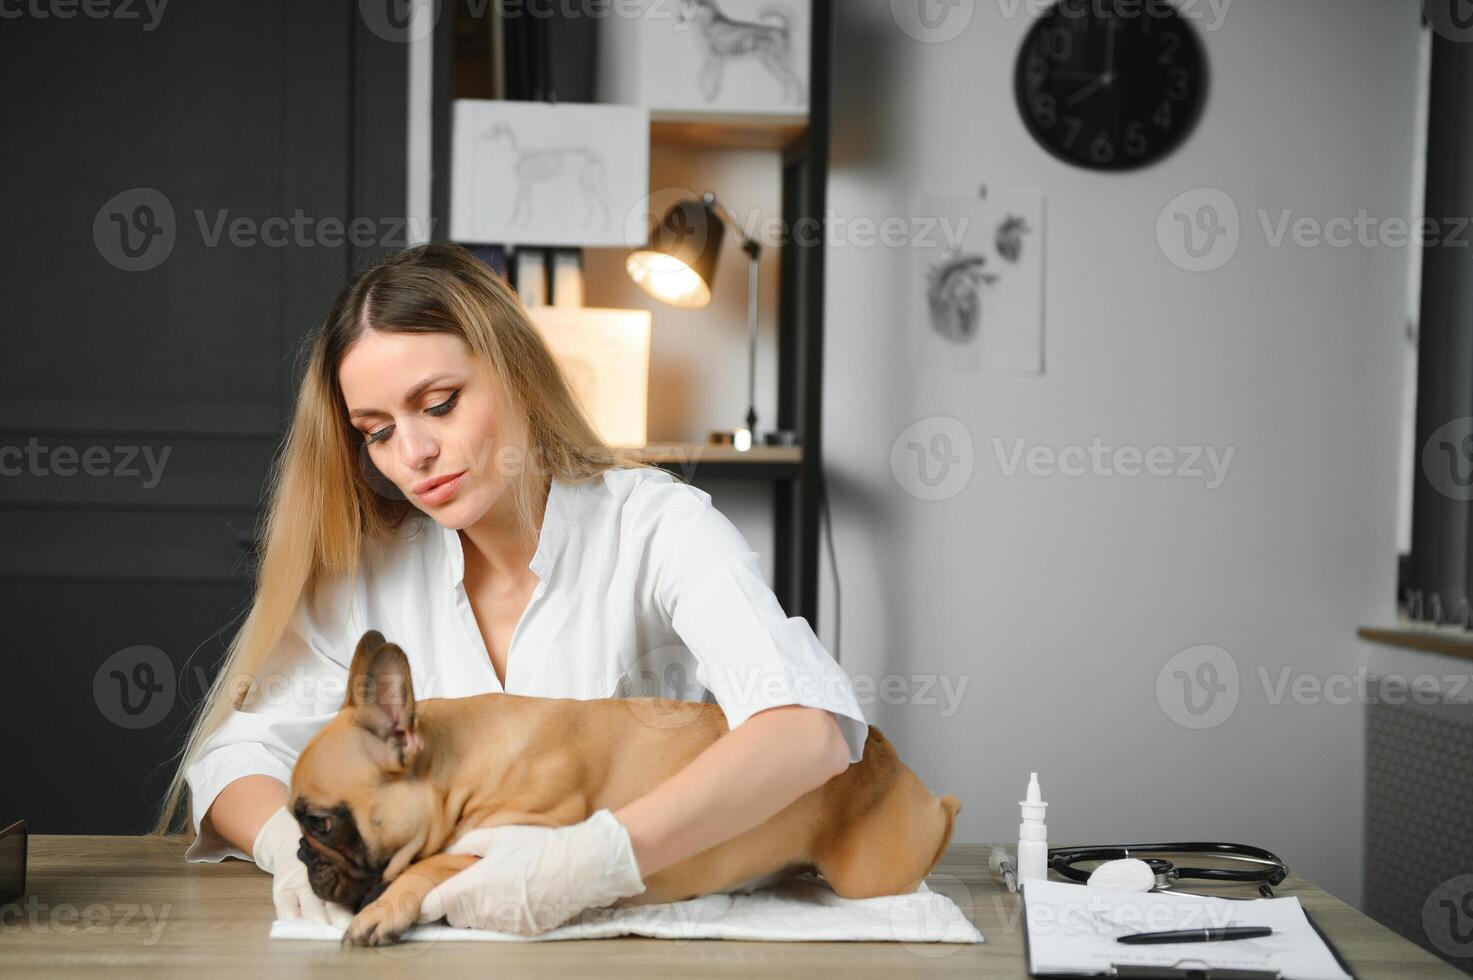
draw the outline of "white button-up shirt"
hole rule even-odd
[[[540,579],[511,637],[503,686],[497,678],[463,583],[464,558],[459,534],[417,514],[390,538],[366,543],[358,576],[333,578],[299,603],[282,640],[260,671],[247,700],[207,739],[186,771],[196,835],[185,859],[214,862],[228,856],[251,858],[215,834],[200,834],[202,817],[225,785],[244,776],[263,773],[289,785],[291,769],[305,744],[342,706],[353,650],[364,631],[376,628],[407,653],[416,698],[466,697],[491,692],[586,699],[647,696],[716,701],[732,729],[765,708],[794,704],[828,710],[836,717],[850,750],[851,763],[860,761],[868,729],[847,675],[821,645],[805,618],[787,616],[760,572],[757,554],[706,493],[659,469],[617,468],[581,486],[552,479],[537,549],[528,566]]]

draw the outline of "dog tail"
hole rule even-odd
[[[770,3],[763,7],[757,18],[762,21],[777,20],[781,25],[781,29],[784,35],[791,35],[792,15],[784,4]]]

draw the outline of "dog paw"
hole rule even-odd
[[[343,944],[355,945],[379,946],[397,943],[408,928],[413,924],[414,916],[397,909],[389,901],[377,900],[367,905],[353,918],[343,936]]]

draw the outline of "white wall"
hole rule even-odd
[[[1028,770],[1041,772],[1053,843],[1226,838],[1267,845],[1338,896],[1359,901],[1362,815],[1362,708],[1324,703],[1271,703],[1258,670],[1326,681],[1364,662],[1354,628],[1393,618],[1398,420],[1408,258],[1402,249],[1268,247],[1256,212],[1408,218],[1419,6],[1414,0],[1235,0],[1218,30],[1202,33],[1213,77],[1207,111],[1194,137],[1172,158],[1134,175],[1099,176],[1058,163],[1027,136],[1014,104],[1012,73],[1030,5],[977,0],[969,27],[951,43],[921,44],[896,27],[888,0],[844,0],[838,5],[837,106],[830,205],[839,216],[906,216],[917,191],[971,192],[983,180],[995,188],[1041,189],[1047,196],[1047,376],[1036,380],[985,380],[980,375],[923,372],[910,354],[912,256],[903,249],[836,247],[828,261],[825,434],[843,590],[843,661],[852,674],[940,674],[968,684],[958,713],[943,719],[941,705],[873,703],[868,709],[931,786],[964,799],[959,840],[1013,840]],[[1236,447],[1225,483],[1209,491],[1200,479],[1002,475],[992,443],[1086,447],[1096,436],[1109,445]],[[1243,241],[1233,261],[1215,273],[1184,273],[1162,256],[1156,218],[1175,195],[1200,186],[1226,190],[1242,213]],[[890,472],[890,445],[911,422],[936,415],[959,419],[973,438],[975,471],[962,493],[926,503],[904,491]],[[1203,732],[1177,726],[1157,701],[1157,674],[1173,654],[1205,643],[1225,648],[1241,671],[1239,702],[1227,722]],[[819,635],[832,638],[830,590]]]

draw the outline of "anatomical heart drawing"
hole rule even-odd
[[[988,198],[933,195],[920,197],[913,220],[917,246],[916,293],[918,300],[913,334],[921,367],[932,370],[979,371],[1035,375],[1043,372],[1043,199],[1039,193],[993,193]]]

